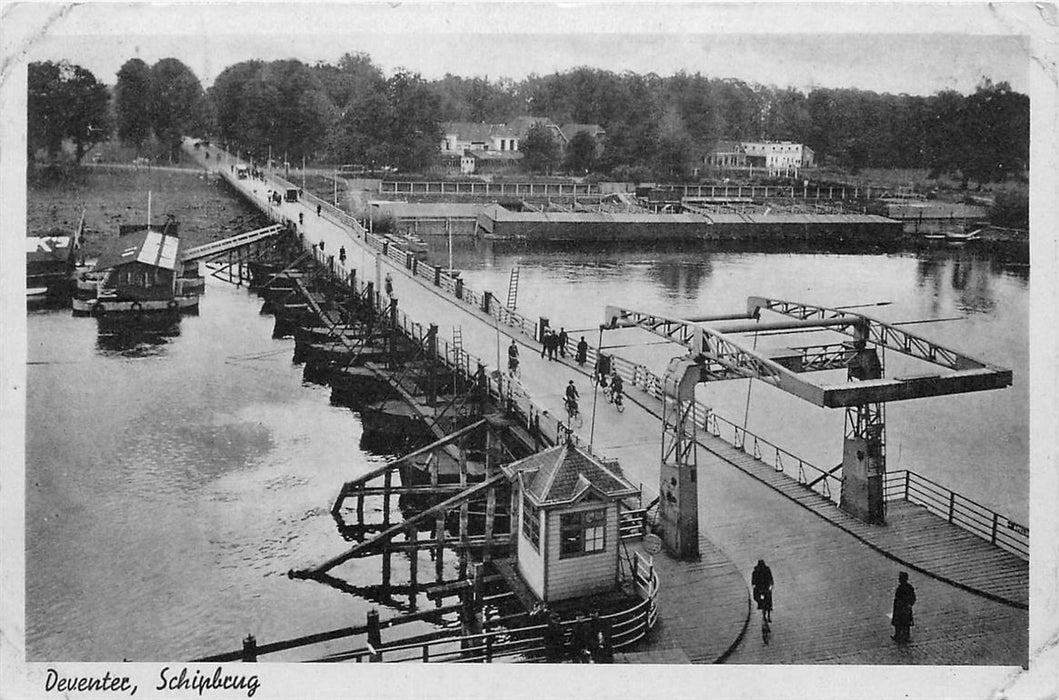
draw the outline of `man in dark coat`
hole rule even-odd
[[[913,612],[913,607],[916,601],[916,595],[913,587],[908,581],[908,574],[904,572],[899,572],[899,584],[895,591],[893,605],[891,623],[895,630],[892,639],[900,643],[910,642],[910,628],[914,625]]]
[[[588,345],[583,335],[577,346],[575,359],[579,366],[583,366],[587,360],[587,355]]]
[[[557,339],[557,346],[561,357],[565,358],[566,355],[565,350],[569,340],[568,335],[564,328],[561,327]]]
[[[761,610],[763,618],[766,622],[771,622],[773,577],[770,569],[763,560],[759,560],[752,573],[751,581],[753,590],[753,596],[759,610]]]

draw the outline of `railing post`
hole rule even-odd
[[[462,300],[463,296],[463,280],[461,277],[457,277],[455,283],[455,294],[456,298]]]
[[[424,643],[422,649],[422,663],[429,663],[429,643]]]
[[[491,663],[493,654],[492,648],[493,644],[493,635],[489,634],[485,639],[485,659],[487,663]]]
[[[911,474],[910,470],[905,470],[904,489],[904,500],[910,500],[909,496],[910,492],[910,482]]]
[[[949,494],[948,515],[948,522],[952,523],[954,518],[955,498],[956,494],[950,490]],[[995,520],[994,522],[994,534],[995,532]]]
[[[998,528],[999,514],[993,511],[992,525],[991,530],[991,538],[990,540],[991,544],[995,545],[997,541],[997,532]]]
[[[441,269],[442,269],[440,265],[434,265],[434,286],[440,286],[441,273]]]
[[[256,639],[252,634],[248,634],[242,643],[242,649],[241,662],[256,662],[257,658]]]
[[[489,291],[484,291],[482,295],[482,310],[487,314],[491,313],[490,312],[492,293]]]
[[[378,610],[373,608],[367,612],[367,640],[368,644],[373,650],[369,660],[374,662],[381,661],[381,654],[374,651],[382,646],[381,639],[381,631]]]

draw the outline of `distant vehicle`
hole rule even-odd
[[[290,202],[298,202],[302,192],[301,188],[288,188],[285,192],[285,201]]]
[[[247,179],[249,176],[249,170],[248,166],[244,165],[237,165],[235,169],[236,174],[238,179]]]

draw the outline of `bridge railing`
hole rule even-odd
[[[726,419],[701,402],[696,402],[695,415],[704,417],[700,427],[760,460],[769,462],[776,471],[787,473],[801,484],[811,488],[835,503],[840,492],[841,478],[827,471]],[[615,355],[612,359],[612,366],[627,384],[638,387],[651,397],[661,400],[663,396],[662,379],[643,365],[634,363]]]
[[[476,634],[465,634],[445,630],[427,633],[374,647],[369,645],[316,660],[327,662],[351,661],[362,662],[482,663],[498,661],[526,661],[543,660],[548,651],[545,637],[549,626],[541,624],[511,626],[518,620],[530,620],[528,613],[519,613],[487,622],[496,627]],[[632,563],[632,584],[639,600],[625,609],[599,616],[609,634],[610,646],[615,652],[627,649],[645,637],[657,621],[657,599],[659,580],[652,561],[637,552]],[[567,620],[559,623],[562,645],[572,638],[578,625],[589,624],[586,620]]]
[[[1029,528],[910,470],[886,472],[884,479],[884,499],[889,500],[902,499],[923,506],[936,515],[1026,560],[1029,556]]]

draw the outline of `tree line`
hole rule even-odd
[[[402,69],[387,78],[366,53],[348,53],[336,62],[311,65],[295,60],[240,62],[225,69],[206,92],[188,67],[169,57],[149,67],[137,58],[123,64],[111,95],[87,70],[65,63],[37,63],[30,66],[30,148],[54,155],[64,137],[76,144],[76,158],[114,131],[125,143],[140,144],[151,134],[175,150],[182,134],[208,135],[258,159],[308,159],[422,170],[438,162],[442,121],[504,123],[520,116],[539,116],[558,123],[599,124],[607,133],[601,150],[588,134],[579,134],[563,153],[544,139],[544,130],[531,130],[522,141],[526,165],[539,172],[562,168],[625,180],[689,178],[708,151],[721,141],[790,140],[813,148],[817,161],[857,171],[866,167],[929,169],[932,175],[951,174],[967,182],[988,183],[1024,174],[1029,160],[1029,99],[1003,83],[982,82],[970,96],[947,90],[928,96],[883,94],[857,89],[815,88],[807,92],[681,72],[666,77],[583,67],[517,81],[447,75],[433,82]]]

